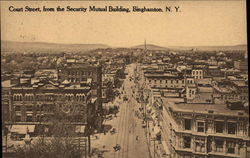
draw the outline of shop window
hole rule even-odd
[[[186,136],[183,137],[184,143],[184,148],[191,148],[191,138],[192,137]]]
[[[228,122],[228,134],[235,134],[236,132],[236,123],[234,122]]]
[[[185,119],[185,130],[191,130],[191,119]]]
[[[216,133],[223,133],[224,126],[224,122],[220,121],[216,121],[215,123],[216,129]]]
[[[197,132],[205,132],[205,122],[197,122]]]

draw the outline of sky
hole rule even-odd
[[[148,43],[163,46],[197,46],[230,45],[247,44],[246,9],[246,1],[202,1],[198,2],[192,1],[169,1],[165,2],[157,1],[152,2],[142,1],[134,1],[130,2],[120,1],[113,1],[105,2],[101,1],[67,2],[54,1],[40,2],[31,1],[13,2],[1,2],[1,40],[27,42],[46,42],[72,44],[106,44],[115,47],[128,47],[143,44],[145,38]],[[181,12],[145,13],[137,13],[133,12],[127,13],[101,12],[103,13],[91,12],[50,12],[38,12],[34,13],[28,12],[9,12],[9,6],[20,7],[43,7],[43,6],[56,8],[59,4],[62,8],[67,6],[76,7],[88,7],[94,5],[97,7],[102,7],[107,5],[129,7],[133,6],[144,7],[160,7],[164,9],[167,6],[175,7],[179,6]]]

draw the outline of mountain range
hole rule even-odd
[[[217,51],[221,50],[222,51],[239,50],[247,50],[247,45],[242,45],[226,46],[170,46],[164,47],[151,44],[147,44],[147,49],[150,50],[191,50],[196,49],[202,51]],[[133,48],[139,48],[143,49],[146,47],[143,45],[140,45],[132,47]]]
[[[6,41],[2,41],[1,44],[2,45],[1,48],[2,51],[11,52],[49,52],[51,51],[56,52],[79,51],[86,51],[101,48],[109,48],[109,46],[102,44],[59,44],[55,43],[37,42],[18,42]]]
[[[98,49],[115,48],[107,45],[101,44],[60,44],[56,43],[36,42],[20,42],[6,41],[2,41],[1,44],[1,51],[6,52],[58,52],[84,52],[86,51]],[[225,46],[167,46],[169,47],[160,46],[152,44],[147,44],[147,49],[150,50],[191,50],[195,49],[203,51],[215,51],[222,50],[220,51],[240,50],[247,50],[247,45],[243,45]],[[136,48],[143,49],[146,47],[143,45],[136,45],[138,46],[128,47],[133,49]]]

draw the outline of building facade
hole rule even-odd
[[[171,152],[171,157],[176,158],[242,158],[246,158],[248,153],[249,139],[249,116],[244,110],[240,110],[236,111],[228,109],[225,105],[205,104],[192,104],[168,102],[167,100],[163,101],[162,122],[162,134],[163,140],[165,140]]]
[[[65,67],[58,68],[58,78],[59,82],[63,82],[66,81],[72,84],[79,84],[83,82],[91,79],[92,84],[91,85],[91,90],[92,96],[97,98],[97,105],[96,110],[101,111],[102,109],[102,67],[99,65],[95,65],[80,63],[73,63],[63,66]]]

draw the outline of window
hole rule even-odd
[[[205,132],[205,122],[197,122],[197,132]]]
[[[178,81],[180,80],[176,80],[176,84],[178,84]]]
[[[195,138],[195,151],[198,152],[205,152],[205,139],[201,138]]]
[[[40,115],[37,115],[36,120],[38,122],[42,121],[41,120],[41,119]]]
[[[216,152],[223,152],[223,145],[224,141],[219,139],[220,140],[215,140]]]
[[[205,158],[205,156],[199,155],[195,155],[195,157],[193,158]]]
[[[149,83],[151,83],[151,80],[149,80]]]
[[[183,138],[184,144],[184,148],[191,148],[191,137],[187,136],[184,136]]]
[[[27,106],[26,109],[26,111],[32,111],[32,106]]]
[[[224,122],[220,121],[216,121],[215,124],[216,128],[215,126],[216,132],[217,133],[223,133],[224,126]]]
[[[230,141],[228,142],[227,143],[227,153],[229,153],[234,154],[235,152],[235,144],[236,146],[235,142]]]
[[[162,83],[162,80],[160,80],[160,83]]]
[[[21,120],[21,116],[15,116],[15,120],[16,122],[20,122]]]
[[[181,158],[191,158],[191,155],[189,154],[183,154]]]
[[[19,106],[15,106],[15,111],[21,111],[21,107]]]
[[[236,123],[234,122],[228,122],[228,134],[235,134],[236,132]]]
[[[26,121],[28,122],[32,122],[32,116],[27,116]]]
[[[185,130],[191,130],[191,119],[185,119]]]

